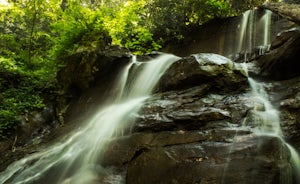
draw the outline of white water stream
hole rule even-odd
[[[260,105],[254,108],[255,120],[254,125],[255,123],[254,133],[260,136],[268,136],[275,137],[281,140],[281,141],[289,150],[291,155],[290,160],[293,170],[287,178],[294,178],[295,181],[280,181],[285,184],[292,183],[300,183],[300,158],[296,150],[284,140],[280,122],[280,118],[279,113],[270,102],[268,99],[268,96],[262,84],[257,82],[251,78],[248,78],[248,80],[252,90],[252,95],[256,98],[263,104],[263,109]]]
[[[252,21],[249,20],[254,18],[253,17],[254,12],[253,10],[249,10],[244,13],[243,13],[240,25],[239,36],[237,45],[237,49],[236,52],[238,53],[242,53],[243,51],[246,55],[247,51],[246,48],[251,48],[253,47],[249,47],[250,43],[250,42],[248,38],[250,37],[248,36],[252,37],[252,31],[251,33],[253,22],[250,24],[248,23]]]
[[[68,139],[61,142],[43,151],[31,155],[12,164],[4,172],[0,173],[0,184],[39,184],[43,183],[60,184],[90,184],[102,182],[105,183],[124,183],[123,178],[118,175],[113,175],[109,169],[103,168],[99,162],[102,153],[112,137],[122,134],[122,130],[133,122],[135,114],[141,106],[143,101],[149,96],[153,88],[167,68],[175,61],[180,58],[172,55],[166,54],[150,61],[143,63],[139,63],[135,61],[127,66],[121,74],[119,79],[116,85],[121,88],[116,100],[110,105],[100,110],[79,130],[70,135]],[[131,80],[128,78],[129,70],[136,64],[135,70],[139,70],[138,75]]]
[[[252,129],[257,136],[269,136],[278,138],[289,150],[291,155],[290,160],[293,170],[287,174],[290,176],[282,176],[281,183],[285,184],[294,183],[300,183],[300,159],[299,155],[295,149],[285,141],[283,135],[280,122],[280,114],[274,107],[269,100],[269,97],[265,90],[263,85],[257,82],[253,79],[249,77],[248,80],[251,88],[251,92],[253,97],[258,99],[258,101],[262,103],[253,109],[255,115],[253,121],[254,126]],[[243,14],[240,25],[240,29],[239,38],[237,44],[237,53],[244,53],[244,61],[247,62],[247,54],[253,51],[253,46],[260,47],[259,54],[262,54],[269,50],[271,41],[270,38],[270,33],[272,12],[266,9],[264,13],[259,22],[259,26],[255,26],[255,22],[254,19],[255,15],[254,10],[248,10]],[[262,38],[261,43],[253,43],[252,37],[254,37],[253,33],[254,34],[262,34]],[[224,169],[222,175],[222,183],[224,182],[224,178],[228,169],[228,163]],[[229,151],[228,160],[229,162],[230,155],[233,148],[236,144],[232,144]],[[242,66],[244,66],[245,72],[248,73],[247,64],[242,62]],[[257,33],[256,27],[261,27],[264,29],[260,29],[263,33]],[[237,131],[234,140],[234,142],[237,138]],[[242,125],[243,127],[245,122],[243,122]]]
[[[264,29],[263,44],[264,46],[268,46],[270,43],[270,32],[272,12],[269,10],[265,10],[265,14],[263,16],[261,21],[263,22],[262,24],[264,25]]]

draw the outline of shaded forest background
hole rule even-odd
[[[261,5],[264,0],[146,0],[103,0],[99,1],[91,0],[13,0],[0,4],[0,114],[0,139],[7,139],[16,128],[29,113],[35,111],[40,111],[45,108],[47,104],[57,100],[56,96],[62,92],[61,84],[57,79],[57,73],[65,67],[69,57],[77,53],[88,52],[99,50],[103,50],[108,47],[116,45],[127,49],[135,54],[141,54],[159,50],[169,43],[179,42],[200,26],[212,20],[235,16],[250,8]]]

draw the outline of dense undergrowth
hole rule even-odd
[[[48,102],[55,99],[54,97],[59,89],[59,83],[56,79],[56,73],[63,68],[66,62],[64,58],[82,50],[101,49],[110,45],[118,45],[126,48],[136,54],[140,54],[160,49],[166,42],[182,40],[191,30],[216,18],[222,18],[236,15],[245,9],[262,4],[262,0],[253,1],[247,0],[241,1],[242,6],[229,0],[141,0],[112,0],[94,1],[84,0],[80,1],[74,0],[20,0],[0,5],[0,127],[0,134],[1,138],[10,137],[11,132],[21,123],[25,115],[33,111],[42,110]]]

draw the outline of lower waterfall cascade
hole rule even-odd
[[[254,130],[255,134],[265,136],[269,136],[276,137],[281,140],[284,145],[288,147],[289,150],[291,155],[290,162],[292,166],[293,170],[293,172],[289,173],[291,175],[287,178],[294,178],[295,181],[288,181],[285,177],[282,181],[282,183],[300,183],[300,159],[299,155],[295,149],[289,144],[285,142],[282,131],[279,113],[273,106],[268,99],[268,95],[264,89],[263,85],[257,82],[253,79],[249,77],[249,83],[252,91],[252,95],[259,99],[263,104],[264,108],[263,109],[259,108],[254,108],[254,112],[257,116],[257,123],[255,127],[254,126],[255,132]]]
[[[180,58],[169,54],[165,54],[149,62],[139,63],[135,62],[128,65],[132,66],[137,63],[140,74],[132,80],[127,81],[128,70],[132,68],[127,66],[120,76],[118,84],[124,88],[120,90],[119,98],[109,106],[102,109],[89,120],[84,127],[74,133],[66,140],[40,152],[29,156],[9,166],[6,171],[0,173],[0,184],[12,183],[16,184],[39,183],[70,183],[74,184],[93,183],[98,182],[98,176],[107,172],[101,165],[97,164],[102,151],[105,147],[108,141],[115,136],[120,135],[125,127],[129,126],[128,123],[132,122],[135,113],[150,93],[157,82],[166,69],[175,61]],[[110,182],[114,183],[124,183],[118,180]],[[130,88],[127,88],[126,84],[130,84]],[[120,93],[124,93],[127,91],[126,95]]]

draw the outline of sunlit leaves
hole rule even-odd
[[[141,53],[159,49],[160,47],[153,39],[153,35],[145,25],[143,22],[144,20],[142,16],[146,11],[145,6],[147,1],[142,0],[138,1],[128,1],[120,2],[118,7],[105,7],[104,21],[103,19],[105,29],[106,29],[111,37],[112,37],[113,43],[127,48],[134,52]]]
[[[31,0],[29,1],[20,1],[14,4],[12,2],[10,7],[4,10],[1,10],[0,19],[0,85],[1,92],[0,99],[0,136],[5,133],[4,130],[14,127],[15,124],[20,121],[20,117],[27,112],[43,108],[44,104],[42,96],[43,89],[51,88],[55,83],[55,65],[53,61],[49,60],[49,49],[53,44],[53,36],[50,29],[50,23],[58,19],[59,13],[57,6],[53,6],[52,1],[40,0]],[[28,56],[30,53],[30,59]]]

